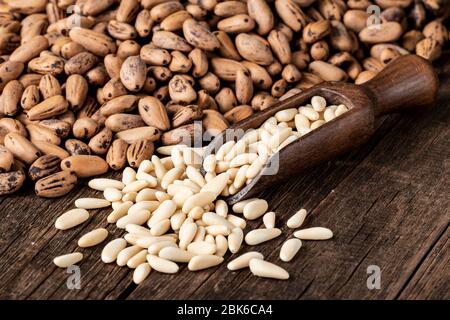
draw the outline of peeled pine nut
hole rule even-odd
[[[201,187],[203,187],[206,183],[206,181],[199,171],[199,170],[191,166],[188,166],[186,169],[186,174],[189,179]]]
[[[264,225],[267,229],[274,228],[275,226],[275,220],[276,216],[275,212],[267,212],[263,217],[263,221]]]
[[[187,201],[183,204],[182,211],[182,212],[187,214],[191,210],[195,207],[202,207],[207,205],[215,200],[218,194],[209,191],[205,192],[202,191],[202,192],[195,194],[186,200]]]
[[[149,219],[147,225],[151,228],[157,223],[163,220],[168,219],[174,214],[177,208],[177,207],[174,201],[170,200],[164,200],[155,211],[154,210],[150,219]]]
[[[301,114],[297,114],[295,117],[295,125],[298,132],[299,130],[299,132],[303,129],[308,129],[310,128],[310,124],[309,120],[305,115]],[[334,116],[334,113],[333,114]]]
[[[222,263],[224,259],[221,257],[213,255],[197,255],[199,256],[195,256],[189,261],[188,268],[191,271],[196,271],[201,270],[215,266],[216,266]]]
[[[225,218],[227,217],[228,211],[228,206],[224,200],[217,200],[215,204],[215,208],[216,214]]]
[[[303,115],[311,121],[315,121],[319,120],[320,117],[318,112],[317,112],[313,109],[309,107],[300,107],[299,109],[299,113]]]
[[[55,227],[58,229],[62,230],[66,230],[74,227],[84,222],[88,219],[89,219],[89,214],[87,210],[83,209],[72,209],[63,214],[59,217],[57,219],[55,222]]]
[[[76,200],[75,201],[75,205],[77,208],[86,209],[97,209],[101,208],[108,207],[112,204],[107,200],[98,198],[81,198]]]
[[[184,225],[180,228],[179,239],[179,247],[182,249],[187,249],[188,245],[191,243],[195,236],[197,231],[197,225],[192,222],[185,225]]]
[[[238,189],[245,185],[247,172],[248,168],[252,165],[244,165],[239,168],[236,174],[236,176],[233,182],[233,184],[234,188]],[[256,162],[257,161],[253,162],[256,163]]]
[[[233,159],[239,155],[245,153],[246,146],[246,142],[242,140],[238,140],[240,141],[237,141],[226,155],[225,155],[223,160],[227,162],[231,161]]]
[[[141,283],[147,278],[151,271],[151,268],[149,264],[145,262],[136,267],[136,268],[133,273],[133,281],[135,284],[139,284]]]
[[[327,104],[326,99],[320,96],[313,96],[311,99],[311,104],[313,109],[318,112],[322,112],[324,111]]]
[[[136,200],[137,192],[129,192],[131,193],[127,193],[123,196],[122,200],[123,202],[130,201],[131,201],[135,202]]]
[[[188,216],[193,219],[197,220],[201,218],[204,213],[205,210],[201,207],[197,206],[198,207],[195,207],[189,211]]]
[[[260,155],[248,168],[245,173],[245,177],[248,179],[252,179],[258,175],[262,169],[266,162],[264,158],[263,160]],[[238,187],[235,185],[236,188],[240,188]]]
[[[139,172],[136,174],[136,178],[140,181],[144,181],[147,183],[147,187],[153,188],[157,186],[158,185],[158,181],[155,177],[148,173],[144,172]],[[143,190],[145,190],[146,189],[141,189],[139,192]]]
[[[175,247],[165,247],[160,250],[158,254],[161,258],[175,262],[184,263],[188,263],[192,256],[188,251]]]
[[[225,218],[213,212],[207,212],[203,214],[202,219],[205,223],[206,224],[210,226],[217,225],[222,225],[232,230],[235,226]]]
[[[235,226],[241,228],[241,229],[245,229],[246,225],[246,221],[245,220],[234,215],[229,214],[227,217],[227,220]]]
[[[297,253],[301,247],[302,243],[301,240],[297,239],[288,239],[282,246],[280,252],[280,258],[282,261],[287,262],[291,261]]]
[[[108,188],[114,188],[120,190],[122,190],[125,185],[120,181],[112,179],[100,178],[96,178],[98,179],[93,179],[88,182],[88,186],[93,189],[100,191],[103,191]]]
[[[250,164],[258,158],[258,155],[255,153],[243,153],[236,156],[236,157],[231,160],[229,166],[232,167],[238,167],[242,166],[246,164]]]
[[[227,227],[223,225],[211,225],[213,226],[208,226],[205,228],[208,234],[213,236],[222,235],[226,236],[230,234],[231,230]],[[198,221],[201,222],[201,221],[202,220]]]
[[[304,209],[300,209],[300,210],[288,219],[287,224],[288,227],[293,229],[298,228],[302,225],[306,217],[307,213],[308,212]]]
[[[148,247],[148,253],[155,255],[158,255],[160,251],[164,248],[169,247],[177,247],[176,243],[172,241],[160,241],[152,244]]]
[[[231,233],[228,237],[228,244],[229,250],[233,253],[234,253],[238,252],[242,244],[244,237],[244,235],[242,229],[238,228],[234,228]]]
[[[155,194],[157,191],[153,189],[148,188],[144,188],[146,189],[143,189],[137,193],[136,198],[136,202],[147,201],[156,200],[156,198]]]
[[[335,116],[338,117],[348,111],[348,108],[344,105],[340,104],[342,105],[339,105],[335,111]]]
[[[203,161],[203,167],[206,172],[211,172],[215,171],[216,163],[216,156],[213,154],[209,154]]]
[[[148,254],[147,250],[143,249],[140,251],[128,260],[126,266],[132,269],[134,269],[139,265],[143,263],[145,263],[147,254]]]
[[[108,223],[115,223],[122,217],[126,215],[130,207],[131,208],[133,206],[133,202],[131,201],[126,201],[121,204],[110,213],[107,218]]]
[[[216,176],[209,181],[201,188],[200,192],[212,192],[216,194],[217,197],[227,185],[227,183],[229,179],[230,178],[228,173],[224,172]]]
[[[251,201],[244,206],[243,213],[244,217],[249,220],[253,220],[258,218],[262,216],[267,210],[268,208],[268,202],[262,199],[257,199],[252,201]]]
[[[249,265],[250,260],[255,259],[264,259],[264,257],[261,253],[254,251],[250,252],[248,252],[236,258],[228,263],[227,267],[228,269],[233,271],[248,267]]]
[[[136,180],[126,185],[122,190],[123,193],[138,192],[145,188],[147,188],[149,185],[147,181],[143,180]]]
[[[215,158],[220,161],[224,160],[225,155],[228,154],[235,144],[236,143],[234,140],[230,140],[222,145],[217,151],[215,155]]]
[[[125,266],[130,258],[131,258],[135,255],[142,250],[142,248],[136,245],[132,245],[134,246],[127,247],[120,251],[117,257],[116,262],[118,266]]]
[[[187,251],[193,255],[205,255],[214,254],[216,251],[216,246],[215,244],[204,241],[201,241],[197,242],[193,242],[188,245],[187,250]]]
[[[251,272],[255,275],[261,277],[268,278],[272,278],[276,279],[285,280],[289,278],[289,273],[282,268],[272,263],[259,259],[251,259],[249,263],[249,267]]]
[[[164,219],[154,224],[151,228],[151,232],[153,236],[160,236],[166,233],[170,228],[171,224],[169,219]]]
[[[164,176],[160,183],[162,188],[166,190],[167,190],[168,186],[174,181],[180,178],[184,171],[182,168],[176,167],[167,172]]]
[[[154,170],[154,166],[152,162],[150,160],[146,159],[142,161],[138,168],[137,173],[149,173]]]
[[[173,262],[159,257],[154,255],[148,254],[146,258],[151,268],[159,272],[164,273],[172,274],[178,272],[179,268],[177,264]]]
[[[140,225],[132,224],[128,224],[125,229],[128,233],[133,233],[138,234],[144,236],[151,236],[151,233],[149,229],[144,227]]]
[[[216,249],[215,255],[223,257],[227,251],[228,249],[228,242],[226,237],[222,235],[218,235],[215,237]]]
[[[298,111],[296,108],[292,108],[283,110],[277,112],[274,116],[278,122],[287,122],[293,120]]]
[[[70,266],[74,265],[79,262],[83,259],[83,255],[82,253],[76,252],[77,253],[72,253],[63,255],[56,257],[55,257],[53,261],[55,265],[61,268],[67,268]]]
[[[314,228],[310,228],[299,230],[295,232],[294,231],[294,236],[299,239],[304,240],[327,240],[333,237],[333,232],[329,229],[321,227],[312,227]]]
[[[310,128],[312,129],[310,130],[314,130],[326,123],[324,120],[318,120],[316,121],[315,121],[312,123]]]
[[[336,117],[335,112],[335,110],[332,110],[334,109],[329,107],[325,109],[323,116],[324,116],[324,120],[327,122],[332,120]]]
[[[277,228],[273,228],[271,229],[259,229],[253,230],[246,234],[245,238],[245,242],[249,245],[255,245],[268,241],[277,237],[281,234],[281,230]]]
[[[155,195],[157,199],[157,201],[162,202],[167,200],[171,200],[171,197],[165,192],[161,191],[157,191],[155,194]]]
[[[105,189],[103,193],[105,199],[111,202],[121,201],[123,195],[122,192],[115,188],[111,188],[109,187]]]
[[[291,134],[292,130],[291,128],[281,128],[279,127],[274,133],[269,140],[268,145],[268,147],[274,150],[280,146]]]
[[[135,181],[136,181],[136,172],[133,168],[129,167],[126,167],[123,172],[122,175],[122,180],[123,184],[127,185]]]
[[[147,210],[139,210],[139,211],[131,213],[121,218],[116,222],[116,226],[121,229],[125,229],[128,224],[132,224],[141,225],[147,222],[150,217],[150,212]]]
[[[114,262],[117,258],[118,254],[124,249],[126,248],[127,244],[126,240],[122,238],[118,238],[113,240],[106,245],[102,251],[101,256],[102,261],[105,263],[110,263]]]
[[[257,200],[257,198],[253,198],[245,200],[235,203],[232,207],[233,212],[238,213],[243,213],[244,208],[246,204],[252,201]]]
[[[97,245],[102,242],[106,239],[108,235],[108,231],[106,229],[102,228],[98,228],[98,229],[93,230],[82,236],[78,241],[78,246],[83,248],[90,247]]]

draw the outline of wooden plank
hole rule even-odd
[[[292,279],[284,282],[260,279],[250,276],[247,271],[233,273],[226,270],[225,265],[210,270],[194,273],[183,270],[177,275],[169,276],[153,272],[146,282],[137,287],[131,284],[131,272],[127,269],[99,262],[101,247],[80,250],[87,255],[81,264],[82,290],[68,290],[66,284],[69,274],[50,263],[54,256],[75,250],[78,236],[98,226],[106,226],[105,220],[108,210],[99,210],[93,213],[89,222],[75,229],[63,232],[54,229],[53,224],[57,216],[72,207],[73,200],[82,196],[93,196],[95,192],[79,187],[66,197],[54,201],[33,197],[30,188],[12,196],[0,198],[0,288],[0,298],[53,298],[98,299],[133,298],[140,299],[181,298],[352,298],[438,297],[441,291],[448,288],[448,282],[439,282],[440,273],[445,273],[446,251],[448,244],[438,240],[448,226],[448,189],[450,137],[448,129],[450,97],[448,79],[450,62],[442,66],[447,79],[441,90],[440,107],[432,113],[413,116],[398,116],[389,117],[382,125],[370,142],[359,150],[337,160],[318,167],[263,194],[274,209],[280,213],[279,225],[284,225],[289,215],[302,206],[313,211],[306,224],[330,226],[337,233],[333,241],[305,243],[300,255],[292,264],[281,264],[291,271]],[[368,291],[365,285],[367,277],[366,270],[368,263],[378,263],[382,271],[382,290]],[[277,261],[278,247],[284,239],[280,238],[259,247],[269,261]],[[110,226],[110,238],[122,235],[114,226]],[[439,273],[430,278],[435,271]]]
[[[421,300],[426,299],[437,299],[450,300],[450,276],[448,269],[450,262],[450,229],[448,226],[446,230],[442,235],[439,240],[424,260],[406,286],[399,295],[398,299],[417,299]]]

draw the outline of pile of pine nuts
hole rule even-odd
[[[366,82],[397,57],[409,53],[415,53],[430,60],[438,58],[449,37],[445,24],[449,6],[445,6],[443,0],[257,0],[235,1],[199,0],[179,1],[157,0],[2,0],[0,7],[0,195],[9,194],[20,189],[27,177],[35,183],[37,196],[56,197],[66,194],[76,185],[77,179],[100,175],[109,170],[121,170],[127,165],[137,169],[142,160],[151,156],[157,142],[161,145],[175,145],[181,143],[181,137],[193,137],[195,133],[213,135],[292,94],[327,80]]]
[[[109,241],[102,251],[101,258],[104,263],[116,262],[118,266],[127,266],[134,270],[133,280],[137,285],[146,279],[152,269],[162,273],[177,273],[179,269],[178,263],[187,263],[189,271],[197,271],[220,265],[224,260],[223,256],[229,251],[236,255],[240,250],[244,241],[248,246],[254,246],[273,239],[281,235],[282,231],[275,227],[275,212],[267,212],[268,206],[267,201],[260,199],[250,199],[239,202],[232,206],[233,215],[229,211],[229,206],[222,200],[217,198],[222,192],[230,179],[228,172],[221,173],[208,181],[201,175],[200,170],[189,163],[184,163],[180,166],[170,157],[161,159],[154,155],[151,160],[143,161],[137,171],[129,167],[124,170],[122,181],[102,178],[93,179],[89,183],[90,187],[103,192],[104,198],[82,198],[75,201],[76,208],[65,213],[56,219],[55,228],[62,230],[71,229],[87,221],[90,216],[87,210],[105,208],[112,206],[113,210],[107,218],[107,223],[115,223],[118,228],[127,230],[125,236]],[[278,279],[288,279],[290,275],[287,271],[273,263],[266,261],[260,252],[251,251],[234,258],[226,267],[233,271],[249,267],[251,272],[257,276]],[[280,259],[285,262],[291,261],[300,249],[303,240],[326,240],[332,238],[333,234],[330,229],[319,227],[296,230],[293,237],[283,244],[280,250]],[[89,248],[100,244],[108,238],[108,231],[104,228],[98,228],[87,233],[78,240],[78,247]],[[75,252],[55,257],[54,262],[58,267],[65,268],[78,263],[83,259],[83,253]],[[296,229],[302,226],[307,214],[306,209],[301,209],[287,221],[287,227]],[[253,220],[262,216],[265,228],[251,230],[244,236],[247,221],[235,214],[242,214],[247,219]],[[183,147],[184,152],[199,152],[187,147]]]

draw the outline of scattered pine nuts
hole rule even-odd
[[[298,228],[302,225],[306,217],[307,213],[308,212],[304,209],[301,209],[291,217],[289,219],[287,222],[287,226],[290,228],[294,228],[292,229]]]
[[[233,271],[248,267],[249,265],[250,260],[255,259],[264,259],[264,257],[261,253],[253,251],[252,252],[248,252],[236,258],[228,263],[227,267],[228,269]]]
[[[249,245],[256,245],[273,239],[281,235],[281,230],[277,228],[273,228],[269,229],[259,229],[253,230],[247,233],[245,237],[245,242]]]
[[[74,253],[72,253],[56,257],[55,257],[53,261],[55,265],[61,268],[67,268],[70,266],[74,265],[79,262],[83,259],[83,254],[78,252]]]
[[[304,229],[294,232],[294,236],[299,239],[304,240],[327,240],[333,237],[333,232],[329,229],[321,227],[314,227],[312,228]]]
[[[97,245],[102,242],[106,239],[108,235],[108,231],[106,229],[102,228],[98,228],[98,229],[93,230],[82,236],[78,241],[78,246],[83,248],[90,247]]]
[[[289,273],[282,268],[274,264],[261,259],[251,259],[249,263],[249,267],[251,272],[255,275],[260,277],[277,279],[284,280],[289,279]]]
[[[88,218],[89,220],[89,214],[87,210],[83,209],[72,209],[63,214],[59,217],[57,219],[55,222],[55,227],[58,229],[62,230],[66,230],[72,228],[81,224],[87,220]]]
[[[280,259],[285,262],[288,262],[292,260],[297,253],[301,247],[302,243],[301,240],[297,239],[288,239],[282,246],[280,252]]]

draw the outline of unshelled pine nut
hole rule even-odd
[[[290,228],[299,228],[303,223],[306,217],[307,213],[308,212],[304,209],[300,209],[299,211],[289,218],[287,222],[287,226]]]
[[[76,252],[77,253],[72,253],[63,255],[56,257],[55,257],[53,261],[55,265],[61,268],[67,268],[70,266],[74,265],[79,262],[83,259],[83,255],[82,253]]]
[[[255,251],[251,251],[241,255],[228,263],[227,267],[228,269],[233,271],[248,267],[249,265],[250,260],[255,259],[264,259],[264,256],[260,253]]]
[[[97,245],[102,242],[106,239],[108,235],[108,231],[106,229],[102,228],[98,228],[98,229],[93,230],[82,236],[78,241],[78,246],[83,248],[87,247],[91,247]]]
[[[265,261],[261,259],[251,259],[249,263],[249,267],[251,272],[255,275],[261,277],[285,280],[289,278],[289,273],[282,268],[272,263]]]
[[[282,246],[280,250],[280,259],[283,261],[288,262],[292,260],[297,253],[301,247],[302,243],[301,240],[297,239],[293,238],[295,239],[290,239],[285,242]]]
[[[72,209],[63,214],[59,217],[57,219],[55,222],[55,227],[58,229],[62,230],[66,230],[74,227],[79,225],[89,219],[89,214],[87,210],[83,209]]]
[[[310,228],[299,230],[295,232],[294,231],[294,236],[299,239],[304,240],[327,240],[333,237],[333,233],[330,229],[321,227],[312,227],[314,228]]]

